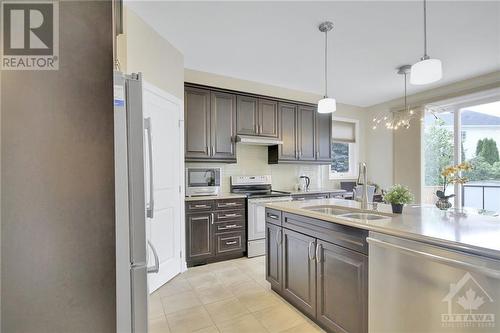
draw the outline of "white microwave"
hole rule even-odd
[[[221,183],[221,168],[209,168],[188,167],[186,170],[186,196],[203,196],[218,195],[220,191]]]

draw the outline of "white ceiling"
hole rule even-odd
[[[335,97],[339,102],[361,106],[368,106],[400,97],[403,91],[403,78],[395,73],[395,68],[401,65],[415,63],[423,54],[423,45],[422,1],[391,1],[279,2],[158,2],[126,2],[129,6],[185,55],[185,68],[198,70],[304,91],[323,94],[324,35],[316,29],[320,21],[329,20],[334,22],[334,31],[329,34],[329,95]],[[409,94],[480,75],[500,69],[500,1],[429,1],[428,6],[428,28],[429,56],[443,60],[444,78],[437,83],[425,86],[409,86]]]

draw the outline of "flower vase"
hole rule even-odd
[[[452,207],[452,205],[449,201],[449,198],[439,198],[435,205],[436,205],[437,208],[441,210],[447,210]]]
[[[392,204],[392,212],[395,214],[402,214],[403,210],[403,206],[405,205],[401,204],[396,204],[392,203],[391,206]]]

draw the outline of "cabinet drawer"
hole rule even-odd
[[[266,208],[265,217],[266,222],[274,224],[280,226],[281,224],[281,218],[282,212],[280,211],[268,208]]]
[[[320,220],[284,212],[283,217],[282,226],[288,229],[312,236],[313,237],[362,253],[367,254],[368,252],[368,245],[365,238],[368,236],[368,231],[349,226]]]
[[[245,222],[244,220],[240,220],[238,221],[223,222],[217,223],[217,224],[214,231],[217,233],[232,231],[244,231],[245,229]]]
[[[217,210],[236,209],[244,209],[245,207],[245,199],[227,199],[223,200],[217,200],[215,209]]]
[[[228,233],[224,233],[215,235],[216,241],[216,250],[217,254],[224,254],[230,252],[236,251],[241,252],[245,250],[245,232],[232,232]]]
[[[239,220],[244,220],[245,218],[245,211],[243,210],[232,210],[230,211],[219,211],[214,213],[214,222],[217,223],[232,221]]]
[[[186,204],[186,213],[202,211],[213,210],[214,206],[214,201],[212,200],[201,200],[199,201],[187,201]]]

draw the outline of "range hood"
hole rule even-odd
[[[279,140],[278,138],[264,137],[256,136],[242,135],[238,135],[236,138],[236,142],[243,144],[254,145],[260,145],[269,146],[283,144],[283,141]]]

